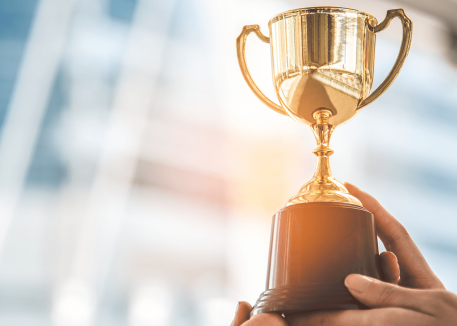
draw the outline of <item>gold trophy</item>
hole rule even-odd
[[[389,10],[384,21],[379,24],[373,15],[354,9],[331,7],[315,7],[292,10],[277,15],[269,21],[270,37],[263,35],[258,25],[246,25],[237,39],[237,55],[242,74],[250,88],[262,102],[275,111],[311,127],[317,142],[317,147],[313,152],[318,158],[317,169],[312,179],[273,217],[266,289],[260,296],[251,313],[276,312],[284,314],[323,309],[356,309],[365,308],[352,297],[344,285],[344,278],[353,272],[377,278],[381,277],[378,256],[377,240],[373,215],[363,207],[360,201],[351,195],[343,185],[333,177],[328,158],[334,152],[329,147],[330,138],[335,128],[353,118],[359,111],[382,95],[397,77],[409,52],[412,35],[412,23],[402,9]],[[247,68],[245,57],[245,45],[247,37],[253,31],[263,42],[270,43],[274,86],[280,105],[276,104],[265,96],[255,84]],[[400,18],[403,24],[403,37],[399,55],[390,73],[377,89],[370,94],[373,81],[376,33],[386,29],[394,17]]]

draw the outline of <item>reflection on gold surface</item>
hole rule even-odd
[[[272,50],[274,82],[278,97],[289,115],[298,121],[308,125],[314,124],[313,112],[320,107],[324,107],[332,111],[331,123],[336,126],[347,121],[357,113],[358,102],[370,92],[373,78],[375,34],[366,27],[370,24],[375,26],[377,22],[374,17],[361,12],[351,10],[326,8],[328,9],[313,9],[297,10],[278,15],[270,21],[271,46]]]
[[[318,166],[313,178],[300,189],[299,193],[290,199],[287,205],[288,206],[300,203],[315,202],[339,202],[350,203],[362,206],[361,202],[355,197],[351,195],[343,185],[333,177],[330,167],[329,157],[334,151],[329,148],[330,138],[335,127],[328,123],[332,115],[332,111],[325,109],[321,109],[314,112],[313,117],[317,122],[312,125],[312,129],[316,139],[318,146],[313,152],[318,158]]]
[[[258,25],[246,25],[237,40],[237,53],[242,74],[253,92],[268,106],[277,112],[290,116],[298,122],[311,126],[316,137],[320,150],[314,153],[318,156],[318,168],[312,180],[301,189],[298,195],[292,198],[288,204],[311,202],[343,202],[361,205],[354,197],[350,196],[344,186],[333,178],[331,174],[328,157],[333,152],[327,147],[330,136],[335,127],[348,121],[357,114],[358,110],[376,100],[393,82],[399,73],[409,51],[412,34],[412,23],[402,9],[389,10],[384,21],[378,25],[375,17],[362,11],[346,8],[324,7],[315,7],[292,10],[279,14],[269,21],[270,39],[262,34]],[[245,61],[245,45],[247,37],[252,31],[263,41],[271,44],[273,79],[277,96],[281,105],[276,104],[265,96],[252,80]],[[396,16],[403,21],[403,39],[399,55],[389,75],[374,92],[370,94],[374,75],[375,43],[376,33],[385,29]],[[324,156],[322,146],[327,146]],[[321,137],[324,129],[327,136]]]

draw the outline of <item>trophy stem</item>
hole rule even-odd
[[[333,177],[332,172],[330,166],[329,157],[327,156],[322,156],[318,157],[318,165],[313,177],[314,179],[320,183],[322,183],[326,180],[332,177]]]
[[[312,179],[301,188],[298,194],[290,199],[287,206],[303,203],[316,202],[333,202],[348,203],[362,206],[359,200],[350,194],[344,186],[333,177],[330,166],[329,157],[335,152],[329,146],[330,139],[335,127],[329,123],[329,118],[333,115],[330,110],[322,108],[317,110],[312,114],[316,122],[311,125],[318,147],[312,152],[318,157],[318,165]]]
[[[325,109],[320,109],[314,112],[313,116],[316,121],[311,127],[315,136],[318,147],[312,152],[318,157],[318,165],[314,177],[317,181],[321,182],[325,182],[328,178],[332,177],[332,174],[330,166],[329,158],[334,152],[329,146],[330,139],[334,129],[333,125],[329,124],[329,119],[332,115],[332,111]]]

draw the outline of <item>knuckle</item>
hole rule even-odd
[[[391,303],[395,301],[398,294],[397,295],[396,289],[392,286],[379,286],[379,287],[376,294],[377,294],[377,300],[380,304],[384,304]]]
[[[426,296],[424,298],[428,303],[428,308],[433,312],[439,314],[443,313],[445,310],[451,308],[453,311],[457,305],[457,295],[454,294],[445,290],[423,290]]]
[[[325,315],[321,315],[316,324],[318,326],[326,326],[330,325],[330,319],[329,317]]]
[[[449,305],[455,306],[457,303],[457,295],[445,290],[439,290],[438,289],[437,294],[441,300],[445,303]]]
[[[387,314],[385,310],[380,309],[375,311],[377,312],[376,313],[373,317],[373,322],[366,325],[375,326],[382,326],[391,325],[393,320],[400,320],[402,319],[402,315],[403,309],[397,308],[388,308],[388,312]],[[411,324],[407,324],[405,325],[409,325]]]
[[[386,236],[386,239],[389,245],[392,245],[397,243],[402,242],[405,240],[409,240],[411,239],[409,234],[405,227],[399,222],[397,221],[396,225],[395,226],[395,232],[392,234]]]

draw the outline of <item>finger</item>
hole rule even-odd
[[[433,272],[419,250],[402,224],[396,219],[372,196],[349,183],[344,183],[351,194],[358,198],[366,209],[373,213],[375,220],[377,233],[388,251],[392,251],[397,256],[400,269],[400,284],[410,287],[421,288],[437,288],[444,289],[443,285]]]
[[[385,277],[385,281],[393,284],[398,285],[400,274],[400,268],[398,264],[398,261],[394,253],[393,253],[389,251],[386,251],[380,254],[381,265]]]
[[[434,314],[430,305],[431,297],[429,291],[410,289],[387,283],[365,276],[357,274],[351,274],[345,278],[345,284],[348,289],[355,298],[362,303],[372,308],[393,307],[409,309],[428,314]]]
[[[295,314],[290,316],[286,316],[287,321],[289,324],[289,326],[300,326],[323,325],[333,325],[331,326],[349,325],[353,326],[366,325],[367,318],[365,311],[347,310],[345,311],[323,311],[315,313]]]
[[[248,303],[243,301],[239,301],[237,306],[235,314],[235,317],[231,325],[232,326],[241,326],[245,321],[249,320],[249,315],[252,309],[252,306]]]
[[[409,249],[414,243],[401,223],[390,214],[375,198],[351,184],[346,182],[345,185],[349,192],[360,200],[366,209],[373,213],[376,223],[376,228],[379,236],[388,250],[395,252],[393,249],[397,249],[401,252],[403,247],[407,245]]]
[[[264,313],[252,316],[250,320],[246,322],[243,326],[288,326],[287,322],[281,317],[279,315],[272,313]]]
[[[320,312],[309,315],[295,315],[287,318],[290,326],[330,325],[335,326],[387,326],[405,326],[407,325],[422,326],[436,325],[436,320],[434,317],[410,310],[398,308],[379,308],[381,309],[363,310],[351,310],[332,312]]]
[[[249,303],[241,301],[239,302],[236,310],[235,317],[231,325],[232,326],[242,326],[240,325],[247,326],[288,326],[285,320],[278,315],[271,313],[265,313],[254,316],[250,318],[250,312],[252,311],[252,307]]]

